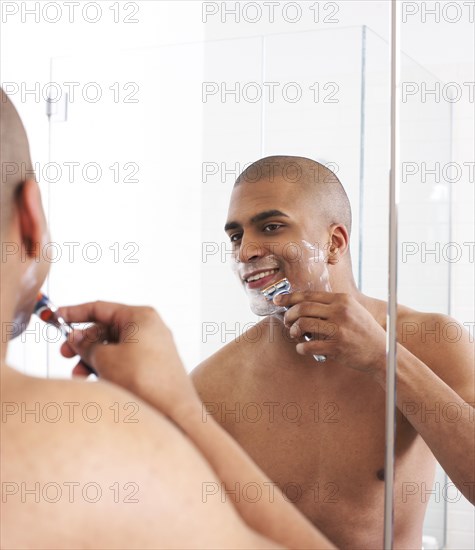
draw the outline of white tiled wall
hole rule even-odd
[[[475,297],[474,293],[475,283],[475,260],[473,256],[473,250],[475,239],[474,220],[475,198],[474,192],[475,186],[475,174],[465,171],[463,178],[452,186],[452,236],[451,241],[458,243],[471,243],[472,257],[468,253],[468,247],[463,248],[465,252],[459,261],[451,264],[451,275],[452,279],[451,290],[451,313],[458,321],[466,324],[471,329],[472,341],[475,334]],[[447,531],[447,548],[455,550],[464,549],[469,550],[475,548],[475,514],[474,507],[463,497],[455,502],[448,504]],[[454,127],[453,160],[461,165],[466,162],[470,162],[473,168],[475,164],[475,104],[467,101],[463,101],[454,105]],[[464,81],[475,82],[475,63],[455,66],[456,78],[464,78]]]

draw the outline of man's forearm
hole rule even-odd
[[[331,549],[335,548],[293,505],[284,499],[281,492],[256,465],[239,445],[210,416],[203,417],[201,408],[193,405],[172,419],[190,438],[214,470],[223,484],[214,497],[208,495],[207,498],[224,498],[232,497],[232,501],[245,522],[256,531],[272,540],[289,548]],[[240,491],[249,483],[254,487],[259,487],[261,497],[252,502],[240,496]]]
[[[396,396],[397,406],[404,416],[424,439],[436,458],[454,483],[467,499],[475,504],[475,452],[474,421],[475,413],[474,404],[465,402],[452,388],[441,379],[426,365],[405,348],[399,344],[398,349]],[[385,388],[385,370],[375,376],[381,386]],[[454,444],[447,443],[452,440]]]

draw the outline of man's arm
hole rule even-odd
[[[71,341],[69,353],[64,347],[62,352],[70,356],[77,352],[104,378],[130,389],[142,399],[168,416],[190,439],[217,475],[219,482],[217,496],[207,495],[209,501],[231,498],[235,508],[250,528],[277,543],[290,548],[330,549],[335,548],[293,505],[286,501],[280,491],[273,491],[274,485],[252,461],[233,439],[211,419],[202,420],[202,404],[180,362],[170,334],[156,313],[147,308],[135,308],[104,303],[97,303],[61,309],[61,314],[70,322],[97,322],[107,326],[121,327],[136,323],[139,328],[137,343],[127,343],[121,341],[104,346],[100,343],[83,341],[79,345]],[[249,483],[260,488],[263,496],[255,502],[240,497],[240,490]],[[205,478],[201,478],[203,491],[216,481]],[[232,491],[238,491],[232,498]]]
[[[397,406],[406,418],[423,438],[439,462],[453,482],[461,492],[471,503],[475,505],[475,369],[474,346],[471,336],[462,326],[453,319],[444,315],[429,316],[425,314],[419,316],[417,322],[410,322],[414,329],[413,333],[402,346],[400,342],[397,347]],[[376,379],[385,390],[385,365],[375,375]]]

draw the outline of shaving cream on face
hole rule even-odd
[[[281,307],[276,306],[273,302],[268,300],[263,296],[261,291],[256,290],[252,290],[247,292],[251,310],[255,315],[262,316],[266,316],[273,315],[279,313],[283,313],[286,309]]]
[[[266,299],[262,293],[263,288],[285,277],[289,279],[293,291],[322,291],[331,292],[328,269],[323,251],[317,246],[313,245],[307,241],[303,240],[299,242],[288,243],[287,253],[279,257],[272,254],[244,264],[236,260],[232,260],[232,270],[239,278],[244,287],[249,300],[251,310],[258,316],[265,316],[284,313],[285,309],[277,306],[272,302]],[[253,271],[278,269],[274,277],[260,288],[249,288],[246,282],[243,282],[243,274]]]
[[[276,274],[283,273],[283,262],[274,255],[271,254],[254,262],[249,262],[246,266],[234,260],[232,266],[233,271],[237,276],[243,285],[248,298],[251,311],[258,316],[266,316],[274,314],[277,309],[281,310],[283,308],[279,308],[262,295],[262,288],[249,288],[246,282],[243,281],[243,273],[248,273],[252,271],[263,270],[278,270]]]
[[[318,291],[332,292],[329,275],[328,266],[328,259],[325,259],[325,255],[318,245],[317,246],[313,245],[307,241],[303,240],[301,245],[306,249],[308,256],[307,266],[310,280],[307,286],[307,290]]]

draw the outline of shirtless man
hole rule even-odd
[[[233,245],[237,274],[251,301],[251,308],[259,315],[273,313],[257,293],[285,276],[298,291],[275,299],[277,305],[288,307],[285,316],[272,314],[199,365],[191,375],[210,417],[216,418],[293,503],[340,548],[381,549],[383,542],[385,419],[386,303],[362,294],[356,287],[352,273],[349,246],[351,211],[346,193],[335,175],[324,166],[302,157],[268,157],[253,164],[239,177],[233,189],[225,230]],[[446,315],[420,312],[398,305],[397,386],[397,411],[394,548],[421,549],[422,524],[437,459],[460,491],[474,503],[475,475],[474,401],[475,395],[473,344],[468,333]],[[457,327],[461,336],[456,343],[452,332],[441,338],[445,326]],[[316,363],[313,354],[326,356],[326,362]],[[313,341],[307,342],[303,335],[312,335]],[[421,339],[422,328],[427,335]],[[314,250],[313,259],[307,253]]]
[[[64,308],[61,312],[68,322],[96,322],[101,336],[78,332],[61,347],[65,357],[81,356],[104,380],[92,384],[81,381],[49,380],[25,376],[4,364],[8,339],[25,328],[49,267],[39,252],[49,239],[38,186],[34,179],[25,131],[11,102],[0,89],[1,232],[2,236],[1,291],[2,362],[0,370],[2,406],[1,433],[1,547],[5,549],[37,549],[255,548],[335,548],[300,512],[276,492],[272,503],[264,499],[254,502],[233,497],[234,486],[252,483],[264,487],[271,482],[217,423],[202,423],[202,405],[178,357],[171,334],[153,309],[100,302]],[[204,485],[221,486],[221,498],[204,498]],[[75,374],[86,374],[81,360],[75,368]],[[131,323],[136,337],[129,336]]]

